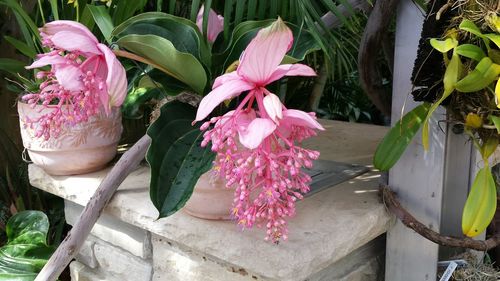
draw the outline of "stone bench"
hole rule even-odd
[[[149,167],[141,166],[128,176],[119,188],[95,226],[76,259],[70,266],[73,281],[117,280],[145,281],[154,280],[355,280],[376,280],[383,272],[385,245],[385,233],[391,221],[378,197],[378,172],[371,171],[315,194],[298,203],[296,217],[289,220],[290,239],[277,245],[264,241],[264,231],[258,228],[241,231],[234,222],[205,220],[192,217],[181,211],[167,218],[157,219],[158,213],[149,199]],[[306,143],[308,147],[320,150],[322,159],[358,164],[369,165],[376,146],[385,133],[387,128],[377,126],[330,121],[322,121],[327,130],[314,139]],[[67,222],[72,225],[77,222],[78,216],[110,168],[90,174],[74,176],[51,176],[35,165],[29,165],[30,184],[65,199],[65,210]]]

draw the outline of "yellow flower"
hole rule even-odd
[[[74,4],[72,5],[76,8],[78,5],[78,0],[68,0],[67,4],[69,4],[67,5]]]

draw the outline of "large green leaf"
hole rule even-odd
[[[142,10],[148,2],[147,0],[113,0],[113,5],[115,8],[112,14],[113,21],[115,25],[120,24],[134,15],[138,11]]]
[[[455,87],[457,91],[464,92],[475,92],[483,89],[495,81],[498,77],[500,73],[500,65],[493,63],[489,57],[484,57],[477,65],[474,70],[467,75],[462,79],[456,83]]]
[[[463,211],[462,220],[462,230],[465,235],[471,237],[475,237],[484,231],[491,221],[496,211],[497,195],[495,182],[488,164],[485,167],[479,170],[470,191]]]
[[[204,148],[200,147],[201,133],[197,128],[193,129],[191,122],[195,119],[196,110],[193,106],[174,101],[166,104],[162,107],[160,117],[148,128],[148,135],[153,139],[147,153],[146,158],[151,167],[150,197],[154,205],[159,211],[161,217],[167,216],[173,213],[182,207],[190,196],[199,176],[210,168],[214,155],[209,148]]]
[[[111,43],[111,34],[114,28],[114,26],[110,15],[109,14],[108,9],[104,6],[103,5],[97,6],[88,4],[87,6],[86,4],[86,9],[90,9],[89,10],[95,22],[99,28],[105,39],[108,43]]]
[[[0,248],[0,281],[33,281],[36,277],[37,273],[41,270],[48,260],[53,252],[54,248],[46,245],[47,235],[49,224],[47,216],[43,213],[39,211],[22,211],[10,218],[6,226],[8,241],[6,245]]]
[[[170,41],[179,52],[187,53],[191,54],[208,66],[210,65],[210,50],[204,39],[200,39],[203,37],[194,23],[184,18],[158,12],[150,12],[138,15],[127,20],[117,27],[113,32],[113,36],[120,38],[130,34],[145,35],[150,34],[159,36]]]
[[[463,44],[456,47],[456,51],[458,55],[473,59],[473,60],[480,61],[486,56],[483,50],[479,47],[475,45],[471,44]]]
[[[427,114],[431,104],[425,103],[418,106],[407,114],[391,128],[377,148],[374,157],[374,166],[381,171],[387,171],[397,162],[421,126],[425,117]]]
[[[204,69],[201,64],[192,54],[178,51],[170,41],[162,37],[155,35],[140,35],[130,34],[120,38],[117,43],[120,47],[128,50],[135,54],[152,61],[167,71],[172,76],[189,86],[195,91],[202,94],[207,82],[207,77]]]

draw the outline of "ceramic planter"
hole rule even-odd
[[[112,112],[107,116],[103,113],[93,117],[87,122],[71,126],[63,127],[60,135],[56,138],[51,138],[47,140],[35,137],[36,128],[30,128],[26,122],[27,118],[35,119],[48,110],[38,105],[33,108],[26,103],[18,102],[18,109],[20,124],[20,128],[23,144],[33,162],[42,168],[48,173],[52,175],[68,175],[89,173],[103,168],[116,155],[117,147],[122,132],[121,117],[121,113],[119,108],[113,108]]]
[[[229,220],[230,216],[231,208],[234,197],[234,189],[227,189],[223,180],[212,175],[212,171],[209,171],[201,176],[194,188],[193,193],[183,209],[188,214],[199,218],[217,220]]]

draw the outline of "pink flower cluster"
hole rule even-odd
[[[204,147],[211,141],[213,150],[217,153],[213,168],[225,179],[227,188],[236,186],[232,215],[242,227],[250,228],[255,224],[259,226],[265,225],[267,229],[266,239],[277,243],[281,239],[286,240],[288,236],[287,217],[295,216],[295,201],[302,198],[304,193],[309,191],[310,176],[302,171],[303,167],[312,168],[312,162],[319,157],[319,152],[303,148],[296,144],[316,134],[316,130],[325,130],[316,120],[315,114],[286,108],[275,94],[268,91],[265,86],[285,76],[315,76],[314,70],[303,64],[280,64],[293,42],[293,36],[290,29],[279,19],[270,26],[259,31],[256,37],[251,41],[241,58],[236,71],[217,78],[210,93],[201,101],[195,121],[200,121],[207,117],[213,109],[223,101],[239,95],[243,92],[248,91],[235,110],[229,112],[222,116],[212,118],[201,126],[201,130],[206,130],[202,144]]]
[[[73,125],[83,122],[87,122],[89,118],[102,112],[109,113],[112,107],[118,107],[122,104],[127,92],[127,83],[125,70],[114,54],[107,46],[100,44],[93,34],[82,24],[71,21],[53,21],[40,28],[43,46],[49,48],[49,52],[38,55],[38,60],[26,68],[30,69],[43,67],[50,65],[50,69],[46,71],[39,71],[36,75],[37,79],[43,80],[37,93],[28,93],[21,99],[34,107],[38,105],[43,105],[40,117],[33,120],[26,120],[31,128],[36,128],[36,137],[43,137],[47,140],[51,137],[57,138],[61,131],[61,127],[65,125]]]

